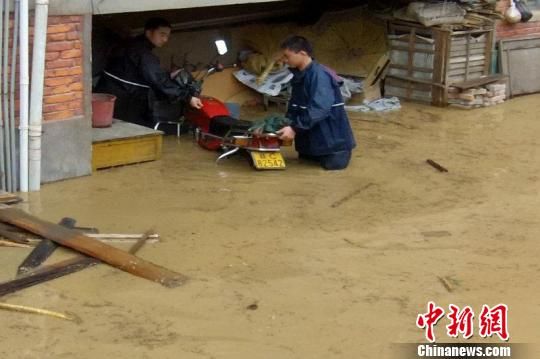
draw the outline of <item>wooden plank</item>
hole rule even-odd
[[[444,88],[444,85],[442,84],[431,81],[418,79],[414,78],[401,76],[393,75],[387,75],[387,77],[394,78],[400,80],[407,81],[413,83],[417,83],[422,84],[435,86]]]
[[[416,91],[425,92],[431,92],[433,86],[429,85],[421,84],[408,82],[390,78],[389,77],[385,83],[385,87],[387,86],[386,85],[394,87],[403,89],[407,89],[411,88]]]
[[[445,86],[444,90],[443,99],[443,105],[447,106],[448,102],[448,85],[449,79],[448,72],[450,61],[450,52],[452,48],[452,39],[453,33],[449,33],[447,37],[446,38],[446,42],[444,58],[443,57],[444,65],[444,78],[443,82]]]
[[[0,203],[5,204],[15,204],[21,202],[22,200],[23,199],[18,196],[13,194],[5,191],[0,191]]]
[[[75,230],[65,228],[60,226],[40,219],[17,209],[9,208],[0,209],[0,220],[25,229],[64,246],[96,258],[115,267],[140,277],[154,281],[168,287],[175,287],[184,283],[187,278],[183,275],[143,260],[137,257],[118,249],[86,236]]]
[[[161,158],[162,146],[162,135],[152,135],[134,139],[101,142],[93,144],[92,166],[94,170],[122,165],[151,161]]]
[[[53,264],[39,267],[13,280],[2,283],[0,283],[0,297],[20,290],[76,272],[95,265],[101,263],[99,260],[85,255],[69,259]],[[130,248],[129,253],[134,255],[143,245],[149,236],[145,235],[137,241],[137,243]]]
[[[484,43],[471,43],[468,47],[472,50],[484,50],[486,46],[486,44]],[[466,51],[467,45],[465,44],[461,45],[457,45],[453,43],[452,44],[452,49],[451,53],[453,53],[456,51]]]
[[[465,63],[468,61],[476,61],[485,60],[485,55],[481,54],[483,55],[476,55],[467,57],[467,56],[452,58],[449,59],[449,63],[452,64],[461,63]]]
[[[391,78],[387,78],[385,85],[386,93],[405,99],[413,101],[419,101],[425,103],[425,102],[432,103],[432,86],[404,81],[396,79]]]
[[[434,64],[433,81],[442,85],[441,87],[435,85],[432,90],[432,104],[438,106],[442,106],[445,102],[445,96],[446,92],[445,83],[445,75],[446,69],[444,60],[447,52],[449,33],[448,31],[438,31],[434,33],[435,39],[437,46],[437,50],[435,54],[434,60]]]
[[[23,233],[21,232],[16,230],[16,228],[6,224],[2,223],[0,223],[0,236],[11,241],[15,243],[23,244],[27,244],[28,242],[27,236]]]
[[[484,75],[484,68],[486,68],[482,65],[479,66],[475,66],[468,69],[456,69],[450,70],[449,69],[448,74],[450,77],[454,76],[463,75],[467,79],[474,73],[480,73],[480,77]],[[478,77],[477,75],[476,78]]]
[[[499,81],[504,79],[506,77],[498,74],[475,79],[453,84],[452,86],[457,88],[461,90],[464,90],[476,87],[483,86],[487,84]]]
[[[460,76],[453,76],[449,77],[448,81],[448,85],[451,86],[456,83],[460,83],[466,80],[465,78],[466,77],[462,75]],[[483,77],[484,75],[483,70],[482,72],[470,73],[469,75],[469,79],[475,79]]]
[[[471,49],[468,54],[467,51],[466,50],[460,51],[452,51],[450,55],[451,58],[461,57],[465,57],[469,54],[472,55],[484,55],[486,51],[485,52],[485,47],[481,49]]]
[[[23,244],[14,242],[7,240],[0,239],[0,246],[6,247],[25,248],[32,248],[32,246],[28,244]]]
[[[464,69],[466,68],[466,63],[454,63],[450,65],[449,70]],[[486,62],[485,60],[478,60],[476,61],[470,61],[469,63],[471,67],[480,66],[480,67],[484,67]]]
[[[37,267],[47,260],[51,254],[55,251],[58,246],[56,243],[48,239],[42,239],[39,244],[35,247],[23,261],[19,266],[17,272],[17,276],[19,276],[26,272],[30,271],[32,269]],[[58,224],[62,226],[68,228],[73,228],[76,223],[75,219],[66,217],[62,219]]]
[[[466,37],[466,60],[465,77],[466,81],[469,77],[470,63],[472,60],[470,52],[470,42],[471,36],[469,33]]]
[[[471,30],[459,31],[455,31],[453,32],[453,36],[457,36],[469,34],[476,34],[474,35],[482,34],[486,34],[494,30],[492,29],[488,29],[490,30],[484,29],[479,29],[477,30]]]
[[[492,31],[487,35],[487,39],[485,49],[485,67],[484,71],[485,75],[489,75],[491,72],[492,62],[494,46],[494,31]]]
[[[91,257],[80,257],[62,261],[54,264],[43,266],[22,275],[13,280],[5,282],[0,284],[0,297],[29,287],[73,273],[100,263],[100,261]]]
[[[413,72],[420,72],[431,73],[433,72],[433,68],[419,67],[412,67]],[[389,66],[391,67],[390,68],[402,69],[403,70],[408,70],[408,66],[405,65],[393,64]]]
[[[472,40],[474,41],[468,44],[470,45],[467,45],[467,42],[466,37],[462,37],[462,38],[458,40],[454,39],[452,41],[452,48],[461,48],[461,50],[465,50],[467,46],[468,46],[472,49],[475,48],[484,48],[487,42],[486,38],[479,41],[476,39]]]
[[[413,52],[433,54],[436,52],[433,50],[432,50],[417,48],[413,46],[412,48]],[[403,51],[409,53],[410,53],[409,48],[410,47],[402,46],[390,46],[390,49],[393,50]]]

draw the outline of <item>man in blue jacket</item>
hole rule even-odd
[[[282,43],[283,57],[294,75],[292,82],[292,92],[286,117],[291,120],[291,125],[284,128],[277,132],[283,140],[295,140],[295,146],[300,158],[317,161],[325,170],[338,170],[345,169],[349,164],[352,150],[356,145],[353,133],[346,113],[337,78],[329,69],[320,64],[312,58],[313,49],[308,40],[300,36],[291,36]]]

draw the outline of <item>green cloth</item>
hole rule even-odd
[[[287,118],[282,115],[272,114],[262,119],[255,121],[254,125],[248,129],[251,132],[262,130],[263,133],[274,133],[282,128],[290,125],[291,121]]]

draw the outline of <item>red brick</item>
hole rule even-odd
[[[73,91],[82,91],[83,89],[83,85],[82,81],[77,81],[79,82],[73,82],[73,83],[69,85],[70,90]]]
[[[46,87],[53,87],[72,84],[73,83],[77,81],[80,81],[80,77],[76,76],[67,76],[63,77],[60,77],[46,78],[44,83]]]
[[[69,109],[73,109],[77,110],[78,109],[82,109],[83,107],[83,103],[82,98],[81,100],[73,101],[67,104]]]
[[[68,68],[76,66],[80,66],[80,62],[78,65],[77,62],[73,59],[57,59],[59,60],[50,61],[46,63],[46,68],[47,70],[51,69],[64,68]]]
[[[65,41],[67,37],[67,34],[65,33],[59,33],[55,34],[51,34],[47,35],[47,40],[48,42],[61,41]]]
[[[56,120],[62,120],[69,119],[73,117],[78,116],[77,115],[76,111],[72,110],[64,110],[66,111],[61,111],[48,113],[44,113],[43,117],[45,121]]]
[[[73,48],[74,45],[72,41],[65,41],[61,42],[52,42],[47,44],[46,49],[46,50],[51,52],[54,51],[62,51],[74,49]]]
[[[47,104],[43,106],[43,112],[55,112],[69,110],[76,110],[82,108],[82,100],[76,100],[74,101],[56,104]]]
[[[72,23],[78,23],[82,21],[82,17],[80,16],[49,16],[48,19],[48,24],[51,25],[65,24]],[[33,24],[33,19],[32,22]]]
[[[54,104],[68,102],[77,99],[81,99],[82,97],[82,93],[66,93],[68,94],[63,94],[47,96],[44,96],[44,104]]]
[[[58,25],[54,25],[48,26],[47,32],[48,34],[65,33],[75,31],[77,30],[77,24],[56,24]]]
[[[72,31],[74,32],[69,32],[65,34],[67,40],[79,40],[81,39],[81,35],[79,31]]]
[[[65,68],[46,70],[45,75],[45,77],[49,78],[50,77],[66,76],[75,75],[81,75],[82,73],[82,67],[80,66],[74,66],[76,67]]]
[[[81,58],[82,56],[82,51],[79,49],[72,49],[74,50],[70,50],[62,51],[61,56],[62,59]]]
[[[62,85],[62,86],[49,87],[45,87],[44,90],[44,96],[62,94],[68,93],[70,92],[70,88],[66,85]]]
[[[68,103],[62,103],[60,104],[47,104],[43,105],[43,113],[48,113],[55,112],[69,110]]]
[[[535,31],[532,29],[525,28],[521,28],[513,31],[514,35],[527,34]]]
[[[48,25],[50,25],[63,24],[68,22],[65,16],[49,16],[47,21]]]
[[[57,52],[47,52],[45,58],[46,61],[53,61],[60,58],[60,52],[56,51]]]

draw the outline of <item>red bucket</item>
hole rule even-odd
[[[110,127],[112,124],[114,110],[114,106],[116,98],[115,96],[109,94],[99,93],[92,93],[92,126],[96,128]]]

